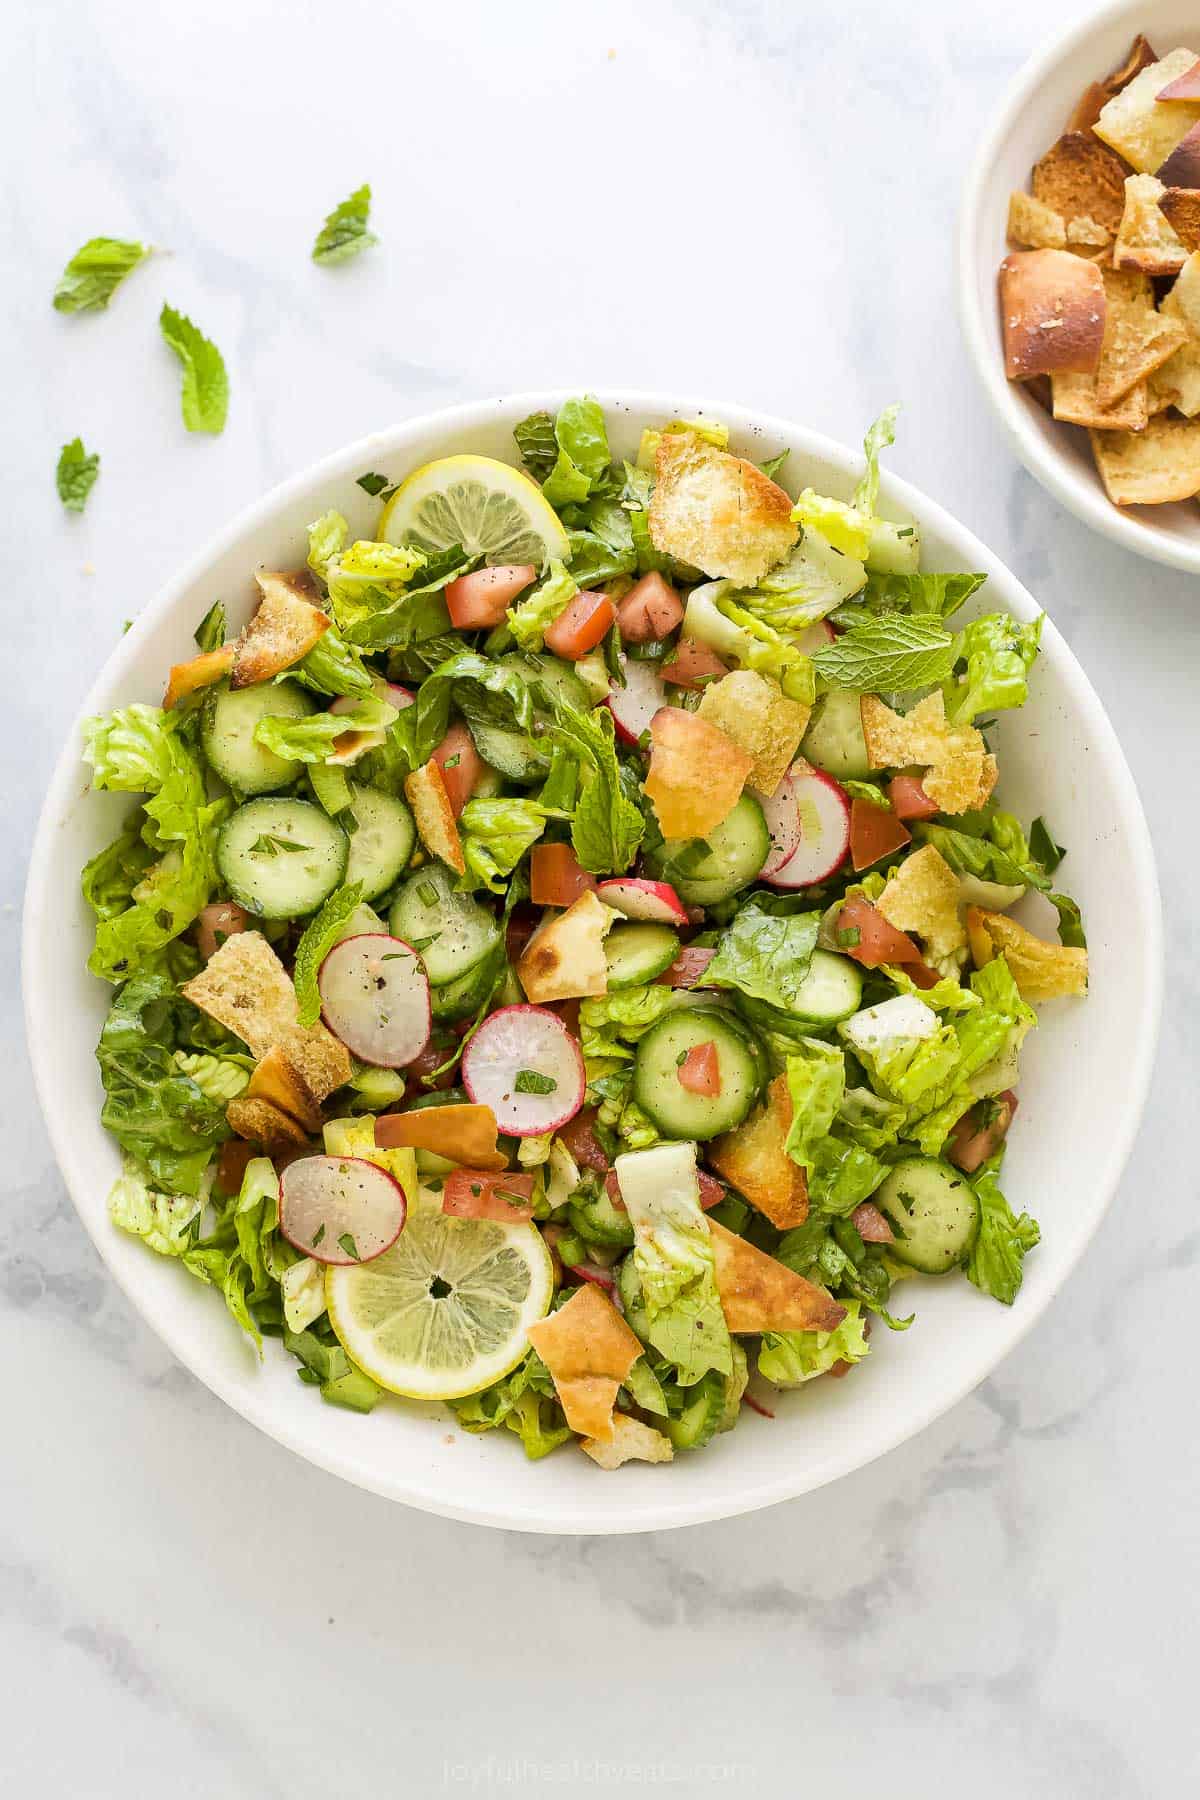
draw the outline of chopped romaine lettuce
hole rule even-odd
[[[864,1329],[865,1319],[861,1302],[852,1298],[846,1302],[846,1317],[833,1332],[808,1331],[764,1334],[758,1360],[759,1372],[765,1379],[782,1388],[796,1387],[828,1371],[840,1362],[853,1364],[866,1356],[869,1348]]]
[[[817,911],[780,916],[767,912],[752,898],[743,905],[720,936],[716,954],[705,972],[706,985],[734,989],[784,1011],[791,1010],[809,969],[816,944],[821,916]]]
[[[1012,1304],[1022,1283],[1024,1256],[1040,1242],[1040,1230],[1035,1220],[1025,1213],[1016,1218],[999,1186],[998,1176],[1003,1151],[990,1158],[969,1180],[979,1202],[980,1220],[978,1234],[967,1264],[967,1275],[974,1285],[1007,1305]]]
[[[730,1374],[733,1355],[717,1288],[711,1235],[700,1205],[693,1143],[670,1143],[618,1156],[615,1166],[621,1191],[635,1234],[633,1254],[648,1318],[649,1343],[675,1367],[680,1385],[691,1386],[711,1369]]]
[[[535,652],[542,648],[545,634],[569,604],[579,590],[577,582],[560,561],[552,559],[545,574],[528,596],[509,608],[507,614],[509,628],[518,645],[526,651]]]

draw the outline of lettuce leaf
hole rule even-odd
[[[360,539],[327,559],[324,570],[330,607],[337,627],[344,632],[349,632],[376,613],[389,609],[404,596],[413,576],[425,567],[426,557],[414,548]],[[310,566],[312,554],[310,538]]]
[[[160,1255],[179,1257],[194,1243],[207,1200],[206,1194],[198,1187],[194,1195],[161,1192],[151,1185],[149,1171],[126,1150],[122,1157],[122,1173],[107,1196],[110,1221],[119,1228],[142,1239],[150,1249]]]
[[[1012,1304],[1022,1283],[1024,1256],[1040,1242],[1040,1227],[1027,1213],[1015,1216],[999,1186],[999,1170],[1003,1154],[1002,1150],[982,1165],[969,1180],[979,1202],[980,1222],[978,1234],[967,1264],[966,1274],[976,1287],[1007,1305]]]
[[[500,797],[470,800],[461,815],[463,853],[468,873],[458,885],[465,887],[484,887],[496,894],[505,892],[505,881],[525,853],[542,834],[549,818],[566,816],[527,798]]]
[[[85,722],[83,758],[92,765],[95,789],[146,793],[142,839],[157,857],[129,888],[129,905],[98,918],[94,948],[87,965],[94,974],[113,982],[124,980],[193,922],[216,886],[215,850],[217,829],[232,807],[230,800],[207,801],[202,762],[183,735],[184,718],[147,705],[137,704]],[[119,895],[115,865],[122,860],[126,875],[132,872],[137,857],[129,846],[99,870],[95,858],[84,871],[85,890],[94,895],[103,887],[106,907]]]
[[[969,724],[981,713],[1021,707],[1028,697],[1028,673],[1037,655],[1044,615],[1040,615],[1031,625],[1022,625],[1008,613],[996,613],[974,620],[963,629],[959,641],[959,657],[966,662],[966,672],[943,681],[947,719],[953,724]]]
[[[307,527],[308,543],[307,563],[311,571],[322,581],[326,581],[330,566],[340,555],[349,533],[349,525],[344,516],[336,510],[330,509]]]
[[[146,844],[142,836],[142,815],[139,807],[131,816],[119,835],[84,867],[81,879],[83,897],[99,921],[113,918],[131,905],[133,892],[156,859],[156,852]]]
[[[595,874],[620,874],[632,864],[646,825],[640,808],[626,790],[616,753],[612,715],[605,706],[587,715],[555,697],[554,720],[549,735],[553,743],[574,755],[582,771],[581,791],[572,816],[571,835],[576,856],[584,869]]]
[[[764,1334],[758,1360],[759,1374],[780,1388],[796,1387],[827,1372],[837,1363],[843,1361],[853,1364],[867,1355],[869,1347],[865,1334],[865,1318],[861,1302],[852,1298],[846,1302],[846,1317],[834,1332],[808,1331]]]
[[[873,518],[877,510],[879,481],[879,458],[881,451],[894,443],[896,423],[900,408],[896,402],[884,409],[869,428],[864,439],[865,470],[852,496],[852,506]]]
[[[259,719],[254,731],[255,741],[281,757],[305,763],[324,763],[333,750],[336,739],[348,732],[387,730],[399,716],[397,709],[372,693],[356,700],[354,706],[343,713],[321,712],[302,717],[269,715]]]
[[[554,466],[558,453],[553,417],[548,411],[542,410],[530,415],[514,427],[513,435],[523,462],[533,477],[539,481],[544,480]]]
[[[243,1092],[249,1081],[253,1065],[252,1059],[220,1056],[207,1051],[191,1052],[176,1049],[173,1059],[176,1067],[193,1081],[208,1100],[222,1107]]]
[[[732,583],[723,579],[694,588],[688,599],[682,633],[707,645],[726,661],[776,679],[784,693],[799,702],[809,704],[815,699],[815,680],[812,660],[745,604],[750,595],[736,594]]]
[[[944,620],[958,610],[985,582],[986,575],[978,573],[872,573],[868,575],[862,598],[862,605],[877,613],[906,611],[914,615],[931,615]]]
[[[849,1212],[876,1189],[886,1170],[864,1140],[874,1135],[889,1141],[881,1130],[873,1134],[861,1130],[844,1136],[839,1129],[845,1104],[845,1061],[843,1052],[816,1039],[805,1039],[790,1048],[785,1064],[793,1114],[785,1147],[788,1155],[806,1171],[810,1202],[816,1212],[838,1216]]]
[[[595,488],[607,474],[611,460],[603,410],[592,396],[585,396],[566,400],[559,410],[555,423],[555,436],[560,449],[586,478],[590,487]]]
[[[647,1312],[649,1344],[676,1368],[680,1385],[691,1386],[712,1368],[728,1376],[732,1369],[731,1343],[718,1293],[711,1235],[700,1205],[693,1144],[669,1144],[621,1155],[617,1160],[618,1177],[635,1235],[633,1255]]]
[[[215,1148],[230,1135],[223,1101],[211,1099],[175,1061],[176,1050],[187,1049],[186,1022],[194,1011],[178,995],[169,974],[147,972],[128,981],[118,991],[102,1029],[96,1053],[105,1094],[100,1121],[126,1151],[144,1167],[156,1188],[170,1195],[197,1195]]]
[[[552,558],[545,574],[530,594],[506,611],[509,629],[521,649],[532,652],[542,649],[545,632],[552,626],[579,591],[577,583],[562,562]]]
[[[363,663],[358,649],[346,643],[336,629],[330,627],[300,662],[275,679],[296,679],[311,690],[328,696],[361,698],[373,693],[372,676]]]
[[[962,829],[969,816],[962,815],[956,828],[920,820],[914,823],[914,837],[920,842],[933,844],[954,872],[1006,886],[1022,887],[1031,886],[1044,893],[1050,886],[1049,876],[1033,855],[1018,820],[1012,815],[997,809],[976,816],[978,831]]]
[[[448,1402],[462,1427],[475,1434],[503,1426],[517,1435],[529,1459],[540,1459],[572,1436],[557,1401],[552,1379],[536,1352],[530,1349],[526,1356],[507,1377],[480,1392]]]
[[[744,904],[720,937],[716,953],[704,977],[709,986],[732,988],[784,1011],[791,1010],[810,966],[822,917],[817,911],[776,917],[761,908],[753,898]]]
[[[652,983],[613,991],[602,997],[581,1000],[580,1007],[581,1045],[586,1062],[604,1059],[632,1059],[632,1048],[649,1029],[678,1004],[673,990],[660,984]]]

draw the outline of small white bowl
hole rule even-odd
[[[958,237],[958,286],[960,313],[968,348],[991,405],[1025,468],[1078,518],[1129,550],[1167,565],[1200,573],[1200,500],[1154,507],[1117,508],[1105,494],[1085,431],[1054,420],[1021,385],[1005,378],[997,284],[998,267],[1007,251],[1006,222],[1010,192],[1028,189],[1032,167],[1064,131],[1068,116],[1086,86],[1120,64],[1136,34],[1143,32],[1160,56],[1184,44],[1200,49],[1200,14],[1192,0],[1121,0],[1075,25],[1031,58],[1008,88],[965,182]]]
[[[93,1051],[111,992],[85,970],[93,924],[78,892],[81,867],[115,834],[129,799],[88,791],[78,729],[71,732],[53,776],[34,845],[24,917],[24,983],[27,1029],[38,1090],[57,1158],[85,1227],[130,1300],[188,1369],[247,1419],[310,1461],[372,1491],[441,1514],[513,1529],[605,1534],[667,1528],[752,1510],[830,1482],[900,1444],[969,1392],[1025,1334],[1058,1291],[1102,1217],[1133,1142],[1151,1070],[1161,992],[1161,925],[1153,852],[1135,787],[1104,709],[1059,634],[1047,620],[1027,707],[1000,717],[1001,797],[1026,820],[1041,812],[1070,851],[1062,879],[1082,904],[1093,960],[1090,998],[1049,1004],[1022,1057],[1021,1108],[1005,1170],[1010,1201],[1039,1217],[1044,1235],[1011,1310],[980,1294],[961,1277],[903,1286],[899,1310],[919,1313],[915,1328],[899,1338],[878,1327],[870,1356],[845,1382],[823,1381],[781,1398],[775,1420],[745,1415],[736,1430],[667,1468],[602,1473],[573,1448],[530,1464],[507,1432],[471,1437],[442,1410],[386,1401],[368,1418],[321,1404],[273,1341],[261,1365],[215,1293],[109,1224],[105,1198],[120,1166],[116,1146],[100,1126],[101,1091]],[[556,407],[563,395],[539,393],[466,406],[406,423],[352,445],[281,486],[241,516],[146,608],[100,672],[83,716],[135,701],[159,701],[168,664],[194,653],[191,631],[217,595],[227,600],[234,629],[250,614],[254,568],[302,563],[307,522],[334,505],[365,535],[378,511],[355,482],[368,469],[396,478],[432,458],[470,449],[515,461],[511,426],[538,406]],[[862,456],[786,421],[676,394],[603,393],[615,454],[633,456],[643,426],[704,412],[730,425],[734,447],[757,460],[788,446],[787,485],[850,495]],[[929,569],[985,571],[989,578],[970,610],[1006,608],[1027,622],[1039,609],[1013,576],[946,512],[905,483],[885,476],[882,502],[888,514],[919,520]]]

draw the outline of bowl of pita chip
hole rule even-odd
[[[968,178],[958,238],[960,306],[967,343],[991,403],[1026,468],[1077,517],[1133,552],[1176,567],[1200,572],[1200,11],[1183,5],[1125,2],[1081,23],[1031,60],[1007,93]]]

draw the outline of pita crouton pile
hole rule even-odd
[[[1109,499],[1119,506],[1166,504],[1200,496],[1200,56],[1181,46],[1163,58],[1139,35],[1122,66],[1086,89],[1060,137],[1033,168],[1030,193],[1012,193],[1007,234],[1015,247],[1000,265],[999,286],[1006,370],[1009,380],[1025,382],[1058,421],[1087,430],[1096,465]]]

